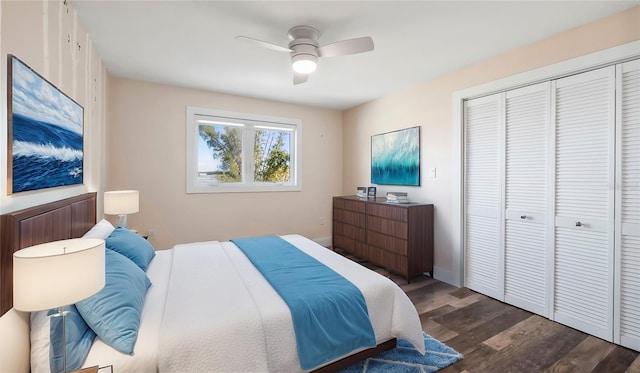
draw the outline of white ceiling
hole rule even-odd
[[[309,1],[125,1],[73,0],[73,5],[110,74],[114,76],[246,96],[337,109],[346,109],[459,69],[516,48],[640,4],[640,0],[625,1]],[[239,34],[286,46],[288,29],[296,25],[308,25],[320,29],[320,45],[354,37],[371,36],[376,47],[373,52],[355,55],[320,59],[318,68],[304,84],[293,86],[289,54],[266,49],[234,39]]]

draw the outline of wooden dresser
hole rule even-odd
[[[393,204],[385,202],[387,198],[363,199],[354,196],[333,197],[333,247],[341,249],[363,259],[406,277],[408,282],[412,278],[427,271],[431,277],[433,269],[433,205],[416,203],[404,204]]]

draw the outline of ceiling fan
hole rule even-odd
[[[331,57],[362,53],[372,51],[374,48],[373,40],[369,37],[362,37],[344,40],[332,43],[321,47],[318,42],[320,34],[317,29],[309,26],[300,25],[291,28],[288,32],[288,36],[291,41],[286,47],[245,36],[236,36],[236,39],[245,40],[270,49],[283,52],[289,52],[294,72],[293,79],[294,84],[298,84],[306,82],[309,76],[317,67],[317,61],[319,57]]]

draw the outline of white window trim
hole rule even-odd
[[[188,106],[186,118],[186,143],[187,161],[185,174],[186,178],[186,193],[222,193],[245,192],[279,192],[302,191],[301,161],[302,125],[301,120],[297,119],[262,115]],[[245,121],[264,123],[264,127],[286,127],[291,126],[295,127],[292,138],[292,145],[290,165],[292,172],[292,180],[288,184],[272,183],[231,183],[206,186],[198,185],[197,181],[198,151],[198,141],[199,135],[197,117],[206,116],[222,118],[228,118],[230,122]],[[243,164],[243,179],[250,168]],[[243,137],[243,148],[246,140]]]

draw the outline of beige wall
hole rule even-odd
[[[124,189],[138,189],[140,193],[140,212],[129,216],[129,227],[146,234],[151,230],[155,233],[149,240],[158,249],[168,248],[178,243],[206,240],[224,240],[242,236],[272,233],[280,234],[297,233],[316,239],[327,239],[331,234],[332,196],[340,194],[342,187],[342,118],[340,111],[315,108],[122,79],[112,77],[109,81],[109,100],[106,145],[108,155],[106,181],[107,190]],[[186,194],[186,106],[192,106],[299,119],[303,122],[302,155],[302,192],[231,193]],[[324,225],[320,225],[320,218],[324,218]],[[115,217],[107,216],[113,222]]]
[[[81,105],[84,109],[84,185],[80,186],[56,188],[30,192],[23,192],[7,196],[7,180],[6,176],[7,152],[7,143],[4,139],[7,132],[7,117],[4,109],[0,118],[0,131],[3,135],[0,144],[0,213],[5,213],[73,196],[87,192],[100,190],[102,179],[104,115],[105,104],[104,93],[104,85],[106,70],[72,7],[67,8],[62,1],[10,1],[2,0],[0,4],[0,88],[7,87],[7,54],[14,55]],[[1,88],[0,93],[0,106],[6,109],[7,99],[6,88]]]
[[[0,1],[0,88],[0,113],[0,130],[2,140],[0,146],[0,213],[5,213],[73,196],[87,192],[100,190],[102,181],[104,114],[105,105],[104,86],[106,70],[78,19],[73,8],[67,8],[62,1],[4,1]],[[7,196],[6,172],[7,156],[7,117],[6,113],[7,103],[7,54],[13,54],[34,70],[84,107],[84,186],[56,188],[31,192],[25,192]],[[11,310],[0,318],[0,372],[29,372],[29,339],[28,326],[29,314]]]
[[[435,208],[435,277],[456,284],[455,267],[459,265],[454,254],[455,231],[454,226],[459,224],[455,218],[453,199],[461,197],[453,194],[454,173],[452,147],[455,135],[452,130],[453,113],[452,100],[454,92],[534,69],[608,48],[640,40],[640,6],[577,28],[533,44],[509,52],[483,62],[346,111],[344,115],[344,172],[343,191],[347,193],[354,191],[356,186],[369,184],[370,150],[370,135],[417,125],[421,125],[421,188],[379,187],[379,194],[392,190],[407,190],[412,200],[434,203]],[[429,168],[436,168],[436,178],[429,178]]]

